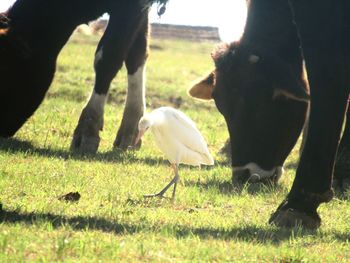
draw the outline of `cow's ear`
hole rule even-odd
[[[203,79],[201,80],[188,90],[188,94],[192,97],[199,99],[206,100],[211,100],[212,98],[212,93],[214,89],[215,81],[215,76],[214,72],[211,72],[210,74]]]

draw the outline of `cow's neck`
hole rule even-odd
[[[259,47],[278,56],[293,67],[299,73],[302,63],[302,59],[299,41],[296,29],[293,20],[288,1],[276,0],[251,0],[248,6],[247,20],[244,33],[241,40],[242,43],[246,42],[252,44],[258,43]]]

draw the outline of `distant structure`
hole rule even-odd
[[[151,23],[151,37],[161,39],[182,39],[196,41],[216,41],[216,42],[220,41],[219,29],[217,27],[201,26],[197,26],[175,25],[171,24]],[[88,24],[92,33],[103,33],[107,26],[109,20],[103,19],[99,19]],[[86,28],[82,28],[81,30],[87,30]]]
[[[199,26],[193,26],[177,25],[169,24],[151,23],[151,34],[152,38],[173,39],[183,39],[197,41],[220,41],[219,30],[217,27]]]

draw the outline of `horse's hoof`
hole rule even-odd
[[[295,209],[290,208],[286,209],[280,208],[282,209],[279,209],[270,217],[269,222],[271,224],[280,227],[288,228],[301,227],[312,230],[319,228],[321,224],[321,220],[317,212],[309,214],[305,213],[306,212],[301,212]]]

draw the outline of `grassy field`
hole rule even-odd
[[[216,161],[215,166],[202,169],[180,166],[181,183],[178,188],[175,205],[166,199],[145,200],[142,196],[161,189],[172,178],[172,172],[167,161],[155,146],[151,135],[146,135],[141,150],[134,152],[113,151],[112,146],[121,118],[125,96],[126,78],[125,69],[120,73],[112,85],[105,117],[105,124],[99,151],[96,155],[87,157],[71,154],[69,150],[70,141],[81,110],[90,94],[94,79],[92,64],[97,38],[75,35],[60,55],[55,80],[44,102],[35,114],[11,140],[0,139],[0,197],[4,210],[0,217],[0,262],[138,262],[208,262],[350,262],[350,209],[349,194],[335,199],[329,204],[321,206],[320,211],[323,221],[321,229],[313,232],[300,229],[286,230],[267,225],[267,221],[270,215],[286,195],[293,179],[298,156],[298,147],[292,152],[286,164],[286,172],[278,186],[274,188],[261,186],[249,187],[239,191],[231,186],[231,169],[228,161],[217,153],[227,137],[225,122],[212,103],[202,103],[187,97],[186,92],[192,81],[210,71],[212,64],[209,53],[214,48],[214,43],[200,43],[154,40],[148,64],[147,100],[148,110],[165,105],[177,105],[196,122],[207,141]],[[69,192],[78,192],[82,195],[79,202],[60,201],[58,197]]]

